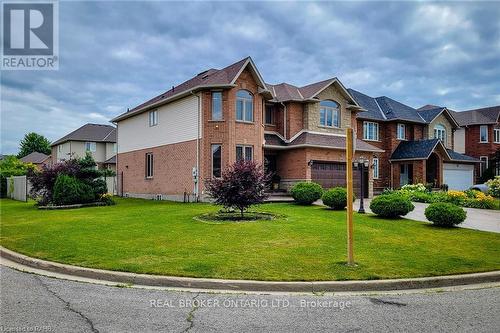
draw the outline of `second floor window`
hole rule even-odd
[[[151,153],[147,153],[146,155],[145,172],[146,170],[145,174],[146,178],[153,178],[153,154]]]
[[[211,120],[222,120],[222,92],[212,92],[212,109]]]
[[[249,91],[245,90],[239,90],[236,94],[236,120],[241,121],[253,122],[253,95]]]
[[[61,143],[58,147],[58,152],[62,152],[63,145]]]
[[[434,138],[441,140],[443,144],[446,144],[446,129],[443,125],[439,124],[434,127]]]
[[[96,142],[85,142],[85,150],[89,152],[95,152],[96,150]]]
[[[253,147],[251,146],[237,145],[236,148],[236,160],[245,160],[249,161],[253,160]]]
[[[481,125],[480,128],[480,142],[488,142],[488,126],[486,125]]]
[[[320,102],[320,125],[328,127],[340,127],[340,111],[339,104],[333,101],[329,100],[325,100]]]
[[[363,139],[366,140],[378,141],[379,137],[379,124],[374,122],[364,122],[363,125]]]
[[[406,128],[405,124],[397,124],[397,139],[402,140],[406,140]]]
[[[275,123],[275,119],[274,112],[275,114],[275,109],[273,104],[266,104],[265,107],[265,124],[270,125],[274,125]]]
[[[150,127],[155,126],[158,124],[158,111],[156,110],[149,112],[149,125]]]
[[[494,131],[494,142],[496,143],[500,143],[500,128],[495,128]]]
[[[117,144],[115,143],[113,143],[112,149],[113,153],[116,153],[117,151]]]

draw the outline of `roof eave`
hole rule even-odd
[[[120,115],[110,120],[113,124],[117,122],[131,117],[142,113],[153,108],[163,105],[184,97],[198,91],[206,89],[221,88],[233,88],[238,85],[232,84],[215,84],[211,85],[199,85],[192,88],[156,102],[145,106],[139,109],[132,111],[127,112]]]

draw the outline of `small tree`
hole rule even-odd
[[[35,166],[30,163],[24,163],[19,160],[14,156],[6,156],[0,162],[0,197],[5,197],[6,195],[7,178],[11,176],[17,176],[26,175],[29,170],[34,170]]]
[[[244,211],[253,205],[262,203],[267,197],[265,191],[267,182],[269,181],[269,176],[265,174],[263,168],[252,161],[246,161],[242,160],[236,162],[231,166],[224,170],[220,178],[214,178],[206,182],[207,193],[214,199],[216,204],[221,205],[226,208],[231,208],[239,210],[242,218],[244,215]]]
[[[37,152],[45,154],[50,156],[51,152],[50,141],[42,135],[32,132],[25,135],[20,144],[20,151],[17,158],[21,158],[28,155],[33,152]]]

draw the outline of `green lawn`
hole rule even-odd
[[[48,260],[90,267],[135,272],[183,276],[269,280],[332,280],[398,278],[496,270],[500,269],[500,234],[461,229],[440,229],[425,223],[406,220],[386,220],[368,215],[355,215],[355,257],[358,267],[345,267],[346,244],[345,212],[330,211],[318,206],[303,207],[291,204],[268,204],[261,206],[258,210],[278,213],[287,217],[274,221],[210,224],[194,220],[193,216],[206,212],[215,211],[217,207],[207,204],[188,204],[130,199],[117,199],[117,206],[87,208],[59,211],[39,211],[31,204],[3,199],[1,203],[1,245],[24,254]]]

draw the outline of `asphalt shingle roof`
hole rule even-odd
[[[435,108],[420,109],[416,112],[428,123],[429,123],[438,115],[442,112],[444,108],[440,107],[437,107]]]
[[[361,107],[366,110],[357,114],[357,118],[376,120],[384,121],[385,119],[375,99],[371,97],[353,89],[349,88],[348,90],[351,95]]]
[[[43,163],[48,157],[49,159],[49,155],[37,152],[33,152],[25,156],[20,159],[23,163],[29,163],[38,164]]]
[[[461,154],[450,149],[447,149],[448,154],[453,161],[473,162],[479,162],[479,160],[473,157],[467,155]]]
[[[327,148],[332,148],[345,149],[346,145],[346,138],[342,136],[327,135],[319,134],[315,133],[303,132],[296,138],[291,142],[287,143],[282,140],[277,135],[273,134],[265,134],[266,145],[280,146],[287,147],[292,147],[302,145],[323,146]],[[359,139],[357,139],[356,144],[356,149],[362,151],[367,151],[382,152],[384,151]]]
[[[401,142],[392,154],[390,160],[418,159],[426,159],[432,152],[435,148],[438,143],[439,143],[439,139],[430,139],[428,140],[404,141]]]
[[[362,106],[366,111],[358,113],[358,117],[362,119],[368,119],[378,121],[382,121],[403,120],[418,123],[425,123],[425,121],[419,114],[417,110],[411,107],[385,96],[378,97],[374,98],[353,89],[348,89],[348,90],[358,104]]]
[[[117,139],[116,138],[116,128],[110,125],[96,124],[89,124],[84,125],[76,130],[57,140],[50,145],[53,146],[63,143],[67,141],[81,141],[104,142],[110,142],[115,143]]]
[[[456,119],[460,126],[473,125],[486,124],[490,124],[498,122],[500,115],[500,104],[499,106],[495,106],[458,112],[453,112],[454,119]]]

